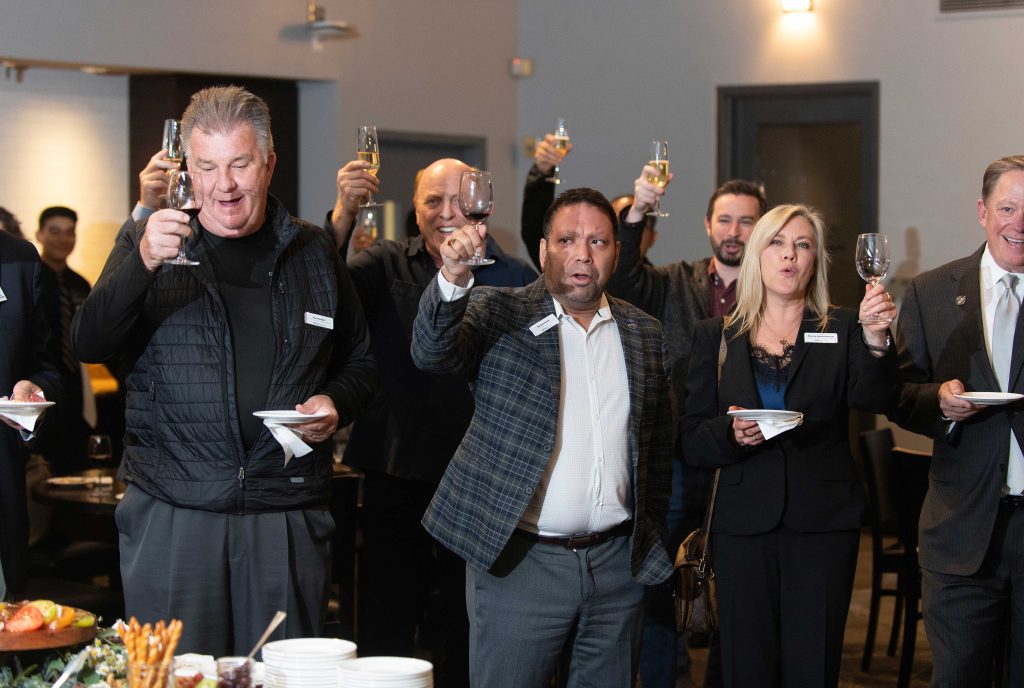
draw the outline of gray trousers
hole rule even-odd
[[[543,688],[548,686],[564,647],[569,650],[568,687],[631,688],[636,674],[642,630],[644,586],[631,579],[630,536],[618,536],[592,548],[573,550],[556,545],[535,543],[515,534],[489,573],[467,567],[467,607],[470,623],[470,684],[475,688]]]
[[[244,515],[233,515],[178,508],[154,498],[130,485],[115,513],[118,530],[123,583],[127,617],[136,616],[141,623],[177,618],[183,621],[183,632],[177,654],[195,652],[217,656],[247,654],[277,610],[287,611],[288,617],[271,639],[317,636],[322,629],[328,596],[331,539],[335,524],[328,510],[302,510]]]

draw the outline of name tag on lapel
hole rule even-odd
[[[833,333],[805,332],[804,339],[805,343],[815,343],[838,344],[838,333]]]
[[[311,325],[331,330],[333,330],[333,318],[309,312],[304,312],[304,319],[305,323]]]
[[[552,327],[554,327],[558,322],[557,317],[553,314],[549,314],[548,316],[530,326],[530,330],[534,336],[538,336]]]

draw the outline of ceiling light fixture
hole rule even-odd
[[[813,0],[782,0],[782,11],[787,13],[792,12],[809,12],[813,11]]]

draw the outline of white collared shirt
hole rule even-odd
[[[629,385],[621,339],[606,298],[602,296],[600,306],[587,331],[555,301],[554,305],[559,329],[561,372],[559,411],[555,446],[544,474],[519,524],[522,529],[546,535],[563,536],[602,532],[629,520],[632,510],[632,476],[628,434],[630,404]]]
[[[980,263],[980,283],[983,323],[986,349],[990,364],[992,360],[992,341],[996,307],[1002,292],[1001,280],[1007,272],[996,263],[987,244]],[[1010,445],[1009,462],[1016,463],[1016,470],[1007,470],[1008,480],[1014,476],[1024,476],[1024,455],[1011,429],[1010,434]],[[1004,488],[1004,494],[1020,495],[1024,489],[1024,484],[1012,485],[1006,484]],[[1023,280],[1018,282],[1018,293],[1022,293]],[[1000,380],[998,384],[1003,385],[1004,381]],[[1024,278],[1023,274],[1018,278]]]

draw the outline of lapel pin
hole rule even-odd
[[[961,306],[963,306],[966,302],[966,297],[963,295],[958,295],[955,300],[956,305]]]

